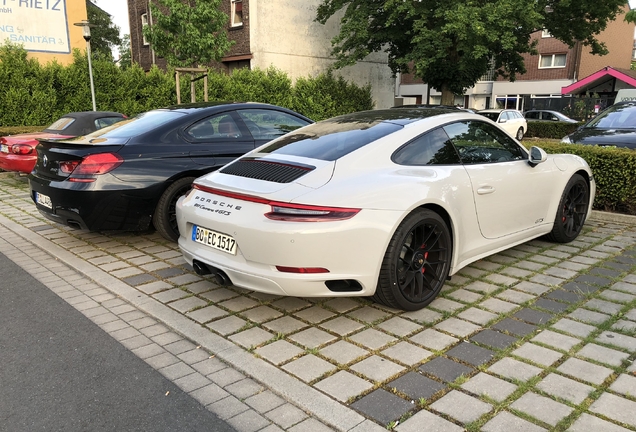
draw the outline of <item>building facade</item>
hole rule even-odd
[[[87,19],[86,1],[82,0],[51,0],[49,1],[5,1],[0,4],[0,43],[7,41],[16,44],[20,44],[27,50],[29,58],[35,58],[43,64],[54,60],[61,64],[73,63],[72,49],[86,50],[86,46],[81,27],[75,26],[73,24]]]
[[[592,55],[590,48],[578,43],[571,47],[554,38],[547,31],[538,31],[532,34],[531,39],[537,41],[538,55],[523,54],[526,73],[517,76],[514,83],[500,77],[495,78],[493,73],[487,74],[473,87],[467,90],[464,95],[457,95],[455,103],[471,109],[500,108],[508,108],[524,110],[524,99],[533,98],[561,98],[562,89],[608,66],[613,68],[630,70],[634,37],[634,24],[624,22],[624,13],[608,24],[607,28],[597,36],[598,40],[605,43],[610,53],[604,56]],[[396,94],[402,99],[403,103],[440,103],[441,93],[411,75],[403,74],[398,79]],[[609,91],[615,93],[618,89],[613,88]]]
[[[273,66],[287,73],[292,79],[316,75],[327,71],[335,61],[331,55],[331,40],[338,32],[339,20],[334,16],[324,25],[315,22],[316,10],[321,0],[223,0],[222,5],[223,10],[229,17],[227,31],[230,38],[234,43],[231,49],[216,67],[227,72],[243,67],[264,69]],[[377,109],[393,106],[395,81],[387,64],[386,53],[373,53],[364,60],[352,66],[336,71],[346,79],[359,85],[370,84]],[[166,65],[165,61],[154,54],[150,45],[143,39],[142,28],[146,25],[152,25],[152,16],[149,6],[149,0],[128,0],[132,59],[147,70],[154,64],[164,69]]]

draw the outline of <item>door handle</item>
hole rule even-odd
[[[495,188],[491,186],[482,186],[477,189],[477,193],[480,195],[483,195],[493,193],[495,190]]]

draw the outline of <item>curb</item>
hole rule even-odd
[[[158,320],[177,332],[211,352],[219,359],[248,376],[260,382],[266,387],[309,413],[318,420],[341,432],[348,431],[360,426],[368,420],[357,412],[264,361],[255,357],[247,351],[222,337],[210,332],[192,321],[149,296],[138,291],[131,286],[89,263],[75,256],[54,243],[0,215],[0,225],[47,253],[130,304]]]
[[[593,210],[592,211],[589,219],[604,222],[609,222],[625,224],[636,225],[636,216],[618,213],[607,212],[603,211]]]

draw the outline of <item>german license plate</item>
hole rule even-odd
[[[50,209],[52,209],[52,203],[51,198],[47,196],[37,192],[35,192],[35,197],[36,203],[40,204],[41,205]]]
[[[230,236],[208,229],[194,225],[192,231],[192,240],[194,241],[230,254],[236,255],[237,245],[236,241]]]
[[[0,152],[5,153],[9,153],[9,149],[8,145],[3,145],[5,144],[1,145],[0,146]]]

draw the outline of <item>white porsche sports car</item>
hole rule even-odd
[[[548,155],[537,146],[527,150],[490,120],[481,115],[436,109],[404,109],[361,112],[329,119],[292,132],[258,148],[217,171],[196,179],[192,190],[177,202],[180,249],[198,274],[213,274],[217,282],[272,294],[307,297],[318,296],[372,296],[377,301],[391,307],[414,311],[427,305],[436,297],[448,277],[469,263],[545,234],[553,241],[567,243],[577,237],[589,213],[596,188],[590,168],[582,158],[570,154]]]

